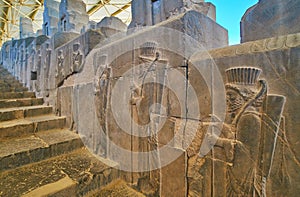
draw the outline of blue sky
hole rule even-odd
[[[214,4],[216,7],[216,12],[217,22],[228,30],[229,40],[229,44],[231,45],[240,43],[240,22],[241,18],[247,9],[258,2],[258,0],[206,0],[206,2],[210,2]]]

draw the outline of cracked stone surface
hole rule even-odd
[[[0,192],[1,196],[18,196],[34,190],[45,185],[56,182],[67,176],[77,183],[76,190],[77,192],[69,195],[83,194],[87,192],[96,185],[105,185],[119,175],[116,172],[108,166],[96,159],[85,149],[81,149],[72,153],[37,163],[27,165],[16,169],[3,172],[0,176],[1,181],[0,186]],[[105,173],[108,169],[109,173]]]
[[[3,44],[0,61],[7,70],[1,68],[0,77],[0,134],[1,138],[0,153],[3,170],[0,175],[0,196],[31,195],[65,183],[65,187],[52,191],[57,197],[65,194],[83,196],[87,194],[97,196],[117,195],[122,196],[203,196],[207,197],[230,196],[298,196],[300,189],[300,136],[298,132],[300,125],[299,108],[300,82],[300,33],[295,21],[299,21],[298,1],[261,0],[247,11],[241,21],[242,44],[228,46],[227,30],[215,22],[215,6],[200,0],[195,1],[183,0],[132,1],[133,19],[128,30],[117,18],[107,18],[91,29],[87,30],[82,26],[88,27],[85,10],[81,9],[82,2],[62,1],[59,19],[61,23],[58,27],[63,29],[66,20],[66,32],[60,32],[47,39],[30,38],[10,41]],[[59,117],[49,115],[48,111],[31,109],[31,105],[40,106],[43,100]],[[159,29],[166,27],[174,29],[184,34],[176,34],[172,31]],[[81,14],[85,22],[73,20]],[[34,95],[26,90],[34,91],[40,99],[36,99]],[[88,149],[99,157],[94,157],[86,150]],[[117,178],[122,179],[105,186]],[[194,38],[191,43],[186,35]],[[67,133],[68,129],[77,133]],[[87,149],[79,149],[84,144]]]

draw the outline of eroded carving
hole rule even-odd
[[[110,98],[109,96],[111,71],[111,68],[107,66],[106,59],[107,61],[107,57],[106,55],[98,56],[100,54],[96,53],[94,56],[93,67],[94,65],[94,75],[95,73],[94,82],[94,90],[95,98],[94,98],[96,109],[96,114],[100,124],[100,126],[103,132],[107,135],[108,135],[107,130],[107,119],[108,113],[107,115],[108,107],[108,102]],[[106,138],[104,138],[101,143],[98,147],[97,152],[100,152],[100,154],[106,157],[107,156],[107,152],[106,148],[107,144]]]
[[[56,73],[56,77],[57,79],[60,75],[62,79],[63,78],[64,78],[66,74],[65,75],[64,66],[64,57],[63,52],[60,48],[60,50],[58,50],[57,59]]]
[[[79,43],[75,43],[74,45],[73,43],[72,61],[72,65],[70,67],[70,71],[71,73],[75,72],[79,72],[81,70],[83,63],[83,55],[81,51],[80,50],[80,45]]]
[[[224,152],[225,157],[216,158],[221,160],[225,159],[226,167],[225,179],[226,183],[225,192],[226,196],[266,196],[267,181],[271,170],[277,137],[285,99],[283,96],[275,95],[267,95],[267,85],[266,81],[259,78],[261,70],[257,68],[246,67],[230,68],[226,72],[228,84],[226,84],[227,106],[227,115],[223,127],[221,136],[217,137],[213,134],[209,134],[211,139],[215,138],[216,142],[215,146],[222,147]],[[271,106],[277,106],[274,117],[274,110]],[[267,121],[264,119],[271,119],[271,121]]]

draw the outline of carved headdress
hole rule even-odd
[[[229,107],[229,111],[234,111],[239,108],[243,106],[243,105],[248,106],[252,105],[257,107],[261,105],[267,92],[267,85],[265,81],[260,79],[259,78],[262,71],[261,69],[253,67],[235,67],[226,70],[226,75],[228,83],[227,82],[226,87],[227,91],[231,90],[238,94],[242,97],[242,100],[237,98],[233,99],[231,97],[231,103]]]
[[[146,42],[140,46],[141,51],[140,52],[140,57],[148,59],[153,59],[157,58],[157,55],[159,55],[159,50],[158,52],[157,45],[159,45],[155,42]]]
[[[260,70],[262,69],[251,67],[234,67],[236,68],[231,68],[226,70],[226,72],[227,80],[229,84],[238,85],[257,85],[259,77],[262,71]]]

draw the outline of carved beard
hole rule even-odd
[[[244,99],[237,91],[233,90],[228,90],[226,96],[227,108],[227,112],[230,113],[234,113],[238,110],[244,105],[245,101]]]
[[[254,89],[250,87],[251,88],[244,87],[240,87],[228,84],[226,86],[226,94],[227,108],[227,112],[230,113],[236,112],[237,110],[243,106],[243,104],[251,99],[253,99],[258,92],[259,90]],[[262,96],[255,100],[255,102],[251,105],[257,108],[262,106],[262,103],[265,97],[266,96]]]

